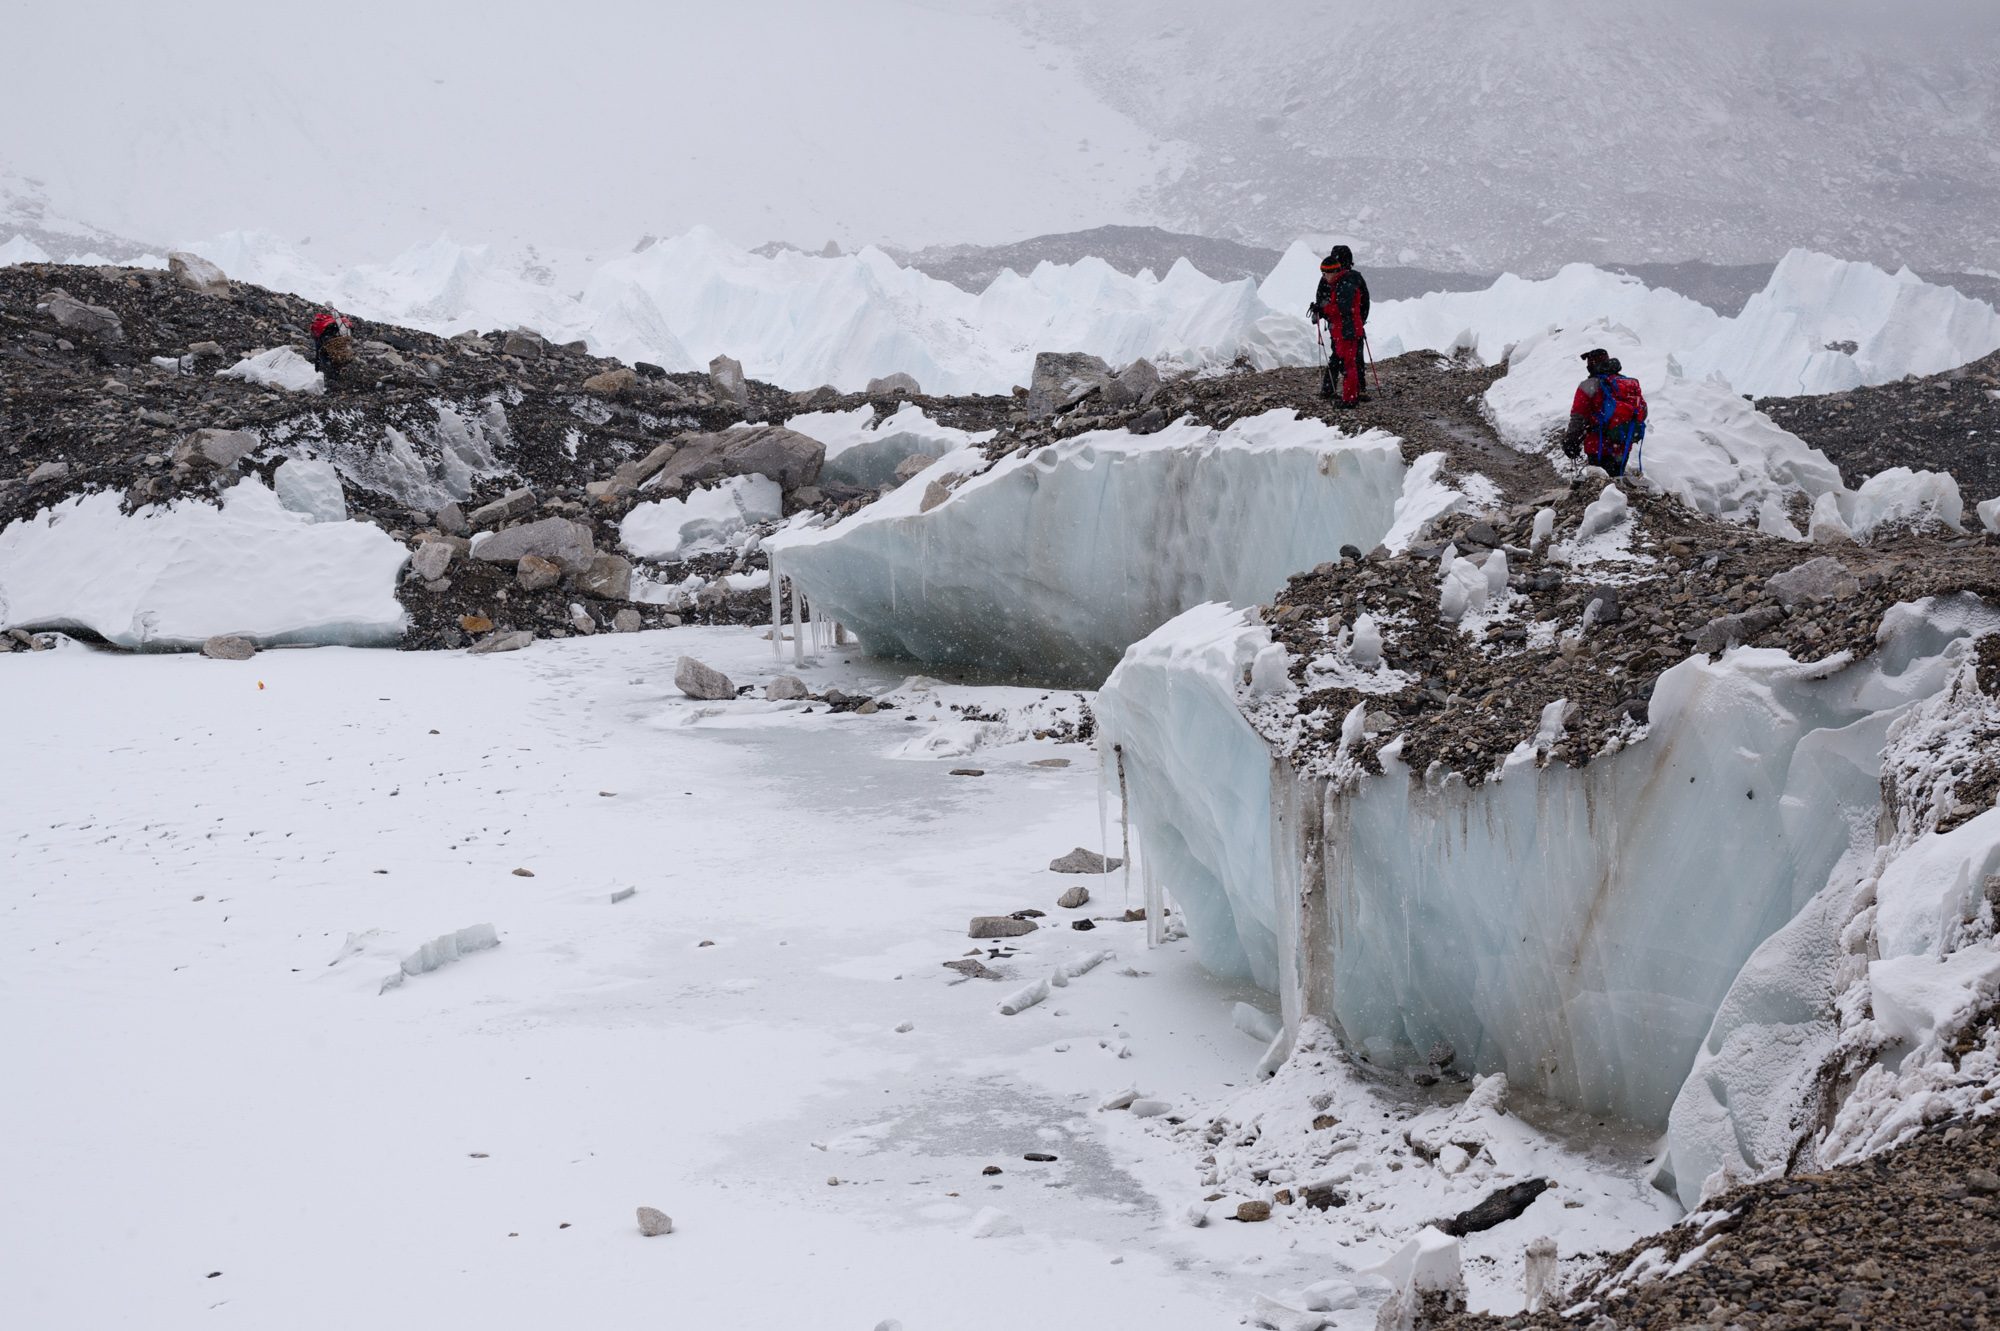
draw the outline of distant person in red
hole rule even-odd
[[[1561,444],[1567,456],[1575,458],[1580,452],[1614,478],[1622,476],[1633,449],[1644,437],[1648,412],[1639,381],[1622,374],[1622,363],[1602,348],[1595,348],[1583,354],[1587,375],[1574,394],[1569,421]]]
[[[321,311],[313,317],[310,327],[314,348],[314,365],[330,385],[338,381],[340,368],[352,361],[354,355],[351,323],[345,316],[329,311]]]
[[[1370,295],[1365,278],[1354,269],[1351,247],[1335,244],[1320,266],[1321,275],[1310,312],[1313,321],[1325,321],[1333,344],[1332,356],[1322,378],[1322,395],[1333,397],[1336,382],[1341,406],[1349,408],[1369,399],[1365,391],[1365,325],[1370,309]]]

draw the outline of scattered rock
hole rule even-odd
[[[1546,1178],[1533,1178],[1500,1188],[1469,1209],[1448,1220],[1437,1222],[1437,1228],[1447,1235],[1459,1237],[1489,1229],[1518,1217],[1551,1185]]]
[[[935,456],[919,453],[906,458],[895,467],[894,480],[899,485],[907,482],[926,470],[938,460]]]
[[[124,331],[120,317],[108,307],[86,304],[70,297],[66,292],[55,291],[40,308],[52,316],[60,327],[108,342],[124,341]]]
[[[69,462],[61,460],[53,460],[40,464],[27,475],[26,482],[31,485],[67,478],[70,469]]]
[[[546,352],[548,344],[538,333],[527,329],[517,329],[507,333],[502,340],[500,349],[502,354],[524,359],[538,358]]]
[[[473,510],[464,520],[470,530],[483,530],[525,517],[537,509],[539,503],[531,488],[521,487],[507,492],[500,498]]]
[[[733,700],[737,695],[733,684],[726,675],[689,656],[681,656],[677,663],[674,682],[683,694],[694,699],[708,701],[720,701]]]
[[[1002,979],[999,973],[986,966],[976,958],[960,958],[941,963],[946,969],[952,969],[969,978],[984,979]]]
[[[582,387],[585,392],[601,397],[614,398],[626,396],[637,388],[638,378],[632,368],[620,367],[590,376],[583,381]]]
[[[1732,644],[1748,643],[1784,619],[1784,612],[1777,607],[1767,605],[1716,618],[1695,634],[1693,640],[1694,650],[1711,654],[1721,652]]]
[[[470,633],[484,633],[492,630],[495,626],[493,622],[489,617],[482,615],[466,615],[460,617],[459,624],[464,631]]]
[[[1065,874],[1101,874],[1110,872],[1122,866],[1122,859],[1106,857],[1078,846],[1067,854],[1051,862],[1049,866],[1050,871]]]
[[[445,504],[434,516],[434,522],[440,532],[448,535],[462,537],[468,536],[472,529],[470,524],[460,505],[456,501]],[[533,495],[523,491],[528,496],[531,501]]]
[[[765,691],[767,699],[781,701],[803,700],[812,697],[811,692],[804,682],[793,676],[782,675],[775,678],[768,683]]]
[[[984,769],[968,768],[950,769],[949,775],[957,777],[983,777],[985,773]]]
[[[927,483],[920,505],[920,513],[927,513],[950,499],[951,491],[941,480],[933,479]]]
[[[972,918],[968,930],[968,937],[979,939],[1004,938],[1021,936],[1035,931],[1038,927],[1033,920],[1017,919],[1010,916],[981,916]]]
[[[1270,1218],[1272,1208],[1269,1202],[1258,1200],[1240,1202],[1235,1213],[1235,1219],[1245,1222],[1262,1222]]]
[[[643,618],[637,610],[628,607],[618,611],[613,617],[612,626],[616,632],[635,632],[643,628]]]
[[[213,659],[236,661],[247,660],[257,654],[257,647],[254,641],[246,637],[230,635],[220,635],[208,639],[202,644],[201,655]]]
[[[673,1223],[670,1217],[663,1212],[648,1206],[637,1207],[637,1222],[641,1234],[646,1237],[654,1237],[668,1235],[673,1232]]]
[[[1090,897],[1088,888],[1079,884],[1066,889],[1058,898],[1057,905],[1065,909],[1076,909],[1088,904]]]
[[[520,557],[517,566],[517,581],[522,590],[530,592],[539,591],[556,585],[561,580],[562,570],[553,562],[536,555],[530,554]]]
[[[1028,1162],[1041,1163],[1055,1162],[1058,1158],[1054,1154],[1042,1152],[1028,1152],[1023,1155],[1023,1159]]]
[[[441,578],[449,567],[456,553],[454,546],[449,541],[426,541],[419,544],[412,555],[411,566],[417,576],[428,582]]]
[[[593,599],[608,600],[625,600],[630,598],[633,568],[629,560],[616,554],[601,553],[594,558],[587,569],[575,576],[574,584],[578,592]]]

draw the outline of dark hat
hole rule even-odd
[[[1354,260],[1351,248],[1344,244],[1333,245],[1327,257],[1327,262],[1335,265],[1352,266]]]
[[[1587,363],[1611,359],[1609,353],[1606,349],[1599,347],[1590,350],[1582,354],[1580,358]]]

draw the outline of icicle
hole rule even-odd
[[[1097,750],[1097,800],[1100,836],[1099,840],[1100,854],[1103,848],[1108,848],[1108,811],[1111,762],[1105,748],[1100,741]]]
[[[1116,757],[1119,786],[1124,903],[1127,910],[1131,908],[1130,895],[1132,859],[1130,847],[1130,826],[1127,784],[1121,743],[1113,746]]]
[[[771,628],[770,632],[774,659],[782,659],[781,639],[782,633],[782,618],[780,578],[776,551],[772,551],[770,557]]]
[[[803,627],[802,604],[802,592],[795,578],[791,583],[791,616],[793,639],[793,661],[795,666],[803,666],[806,661]]]
[[[1149,947],[1161,945],[1165,940],[1165,920],[1164,895],[1149,856],[1143,856],[1142,873],[1146,914],[1147,943]]]

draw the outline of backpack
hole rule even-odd
[[[1598,407],[1594,423],[1601,445],[1600,456],[1609,456],[1622,466],[1633,447],[1644,439],[1648,410],[1640,384],[1636,379],[1618,374],[1605,373],[1595,376],[1599,382]]]

